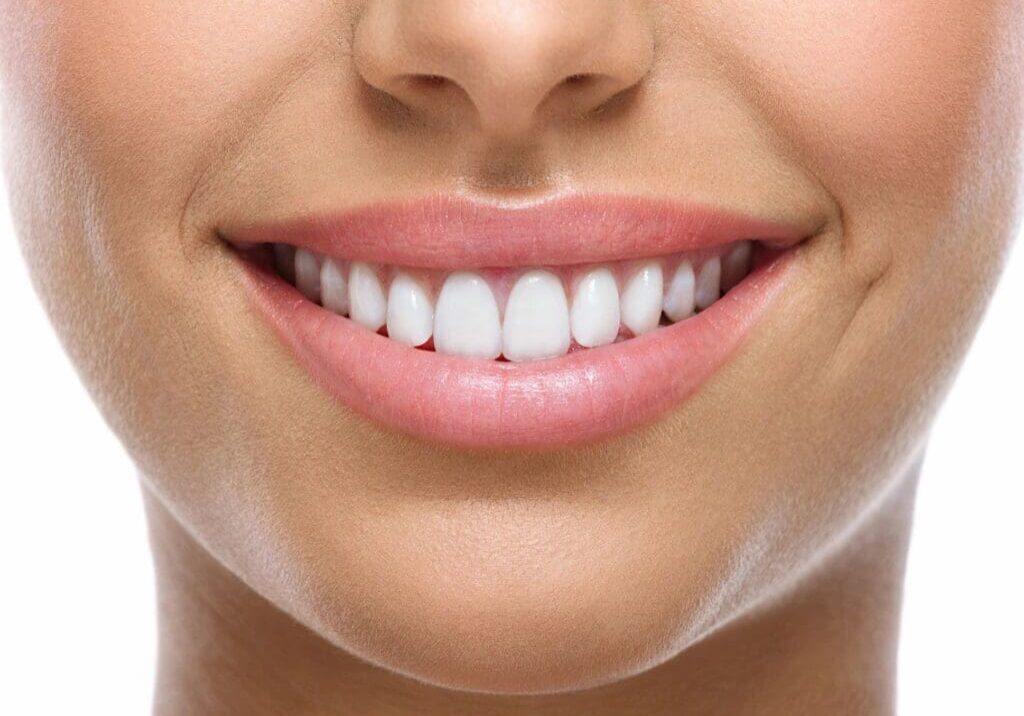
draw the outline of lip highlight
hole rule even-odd
[[[750,275],[707,309],[688,319],[624,341],[532,363],[487,361],[410,348],[319,307],[267,268],[243,260],[251,300],[315,381],[345,406],[377,424],[428,441],[466,448],[554,448],[581,444],[617,435],[653,422],[699,389],[736,351],[784,286],[793,247],[811,233],[804,227],[748,219],[732,213],[617,198],[592,197],[553,201],[523,208],[504,208],[464,201],[435,200],[358,211],[336,217],[317,217],[223,233],[231,242],[287,243],[349,258],[416,266],[470,267],[556,265],[639,257],[753,239],[776,248],[762,253]]]

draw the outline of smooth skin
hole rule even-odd
[[[37,288],[86,385],[140,468],[159,582],[160,652],[155,714],[648,714],[888,714],[893,712],[895,652],[904,562],[918,470],[930,423],[968,346],[1015,231],[1020,197],[1024,7],[1019,0],[678,0],[655,2],[627,0],[0,0],[6,179],[17,229]],[[708,203],[771,217],[781,212],[816,218],[822,228],[800,249],[786,290],[737,356],[690,400],[651,427],[582,448],[537,453],[456,451],[386,432],[348,412],[314,384],[247,301],[240,267],[218,236],[218,227],[438,193],[500,199],[538,199],[566,192],[610,192]]]

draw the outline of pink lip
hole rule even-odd
[[[708,309],[687,320],[626,341],[534,363],[512,363],[462,358],[409,348],[322,309],[274,274],[246,262],[252,299],[287,346],[321,386],[350,409],[379,424],[416,437],[455,446],[479,448],[547,448],[574,445],[613,436],[650,423],[691,396],[734,354],[784,285],[790,250],[761,263],[747,278]],[[811,233],[804,227],[763,222],[709,209],[675,208],[662,203],[596,197],[554,201],[532,207],[509,209],[448,200],[369,209],[333,218],[315,218],[224,233],[233,241],[290,243],[341,257],[407,265],[447,268],[592,262],[637,256],[652,256],[750,238],[769,239],[781,246],[792,246]]]
[[[256,243],[280,242],[347,259],[367,261],[393,265],[443,269],[524,266],[548,266],[620,260],[670,254],[746,239],[768,240],[779,246],[790,246],[812,233],[816,227],[809,218],[795,224],[756,219],[700,205],[681,205],[664,201],[607,195],[573,196],[525,206],[504,206],[444,196],[369,207],[357,211],[230,228],[221,232],[233,241]]]

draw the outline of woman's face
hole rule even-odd
[[[801,574],[873,507],[917,459],[934,411],[976,326],[1012,235],[1020,163],[1022,6],[1014,0],[831,0],[522,1],[132,0],[0,2],[7,179],[16,223],[36,285],[85,382],[163,505],[245,583],[339,647],[393,670],[454,688],[526,692],[575,688],[628,676],[668,658]],[[653,259],[668,292],[680,262],[726,261],[743,238],[757,239],[754,273],[706,311],[672,325],[644,325],[644,281],[630,282]],[[261,268],[271,249],[238,247],[244,238],[310,247],[334,259],[347,288],[323,279],[320,301],[335,289],[352,317],[339,319]],[[374,280],[348,273],[356,259],[371,262],[384,285],[409,266],[413,287],[387,296],[412,308],[376,336]],[[601,301],[618,292],[621,329],[587,349],[539,362],[494,361],[493,338],[506,356],[545,357],[602,337]],[[520,274],[533,267],[549,270],[520,291],[520,338],[510,317]],[[442,310],[440,291],[453,272],[486,270],[456,286]],[[593,315],[575,316],[579,283],[591,280]],[[402,335],[433,330],[433,352],[400,344]],[[570,329],[558,296],[560,278],[573,304]],[[433,324],[414,307],[435,308]]]

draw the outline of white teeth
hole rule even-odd
[[[721,260],[717,257],[713,257],[705,262],[696,278],[695,299],[696,307],[701,310],[706,309],[720,298]]]
[[[697,267],[693,261],[680,256],[649,259],[630,274],[627,266],[593,265],[581,271],[532,269],[520,275],[512,287],[502,310],[490,285],[478,272],[458,271],[448,274],[437,292],[437,277],[422,269],[383,268],[366,262],[344,262],[285,244],[272,244],[273,258],[279,274],[290,282],[308,299],[377,333],[386,325],[388,338],[410,347],[429,347],[433,338],[433,347],[438,353],[486,359],[503,356],[513,362],[540,360],[565,355],[574,343],[585,349],[614,344],[621,336],[641,336],[658,328],[664,320],[680,322],[707,308],[748,275],[752,261],[753,241],[740,241]],[[494,278],[503,291],[508,282],[507,273]],[[665,264],[676,267],[669,277],[662,273]],[[568,301],[565,285],[574,286]],[[380,276],[393,276],[389,286]]]
[[[380,281],[374,268],[368,264],[360,262],[354,262],[351,267],[349,278],[349,302],[350,318],[372,331],[377,331],[385,324],[387,307],[385,295]]]
[[[573,337],[579,345],[590,348],[610,344],[617,338],[620,322],[620,309],[618,288],[613,274],[607,269],[597,269],[586,274],[576,286],[571,311],[571,324]]]
[[[728,291],[740,282],[749,272],[752,249],[752,244],[748,241],[741,241],[734,246],[725,257],[722,267],[721,288],[723,293]]]
[[[502,334],[503,340],[503,354],[510,361],[517,362],[555,357],[566,354],[570,345],[570,331],[569,312],[564,289],[561,280],[551,272],[535,270],[522,275],[515,284],[508,298]]]
[[[679,265],[670,282],[664,298],[663,309],[668,318],[675,323],[693,315],[695,309],[695,276],[692,266],[689,261],[683,261]]]
[[[641,267],[628,282],[622,294],[621,303],[621,314],[622,322],[636,336],[652,331],[659,326],[663,300],[663,276],[660,264],[653,261]]]
[[[295,284],[295,256],[296,250],[293,246],[286,244],[274,243],[273,248],[276,268],[279,274],[283,277],[290,283]]]
[[[436,351],[445,354],[489,359],[498,358],[502,349],[501,327],[497,303],[487,282],[477,274],[466,272],[457,272],[448,276],[443,285],[437,300],[434,322],[434,345]]]
[[[387,308],[387,322],[388,336],[394,340],[410,346],[420,346],[429,340],[433,331],[434,313],[429,296],[423,287],[417,280],[405,273],[399,273],[392,281],[388,295]]]
[[[321,271],[320,279],[321,283],[321,300],[324,307],[340,315],[347,315],[349,310],[348,283],[343,272],[332,259],[324,259]]]
[[[294,260],[296,288],[309,300],[316,303],[320,302],[321,296],[321,280],[320,275],[321,271],[320,260],[317,255],[308,250],[300,248],[296,250]]]

